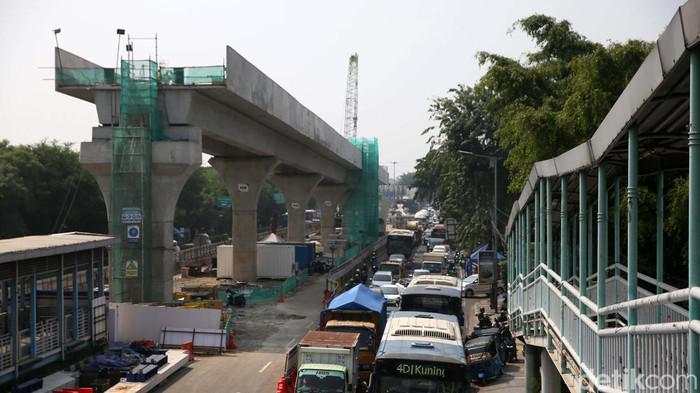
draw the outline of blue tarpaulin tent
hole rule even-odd
[[[368,311],[376,313],[380,316],[380,323],[383,331],[383,326],[386,320],[387,313],[386,306],[386,299],[380,294],[373,291],[363,284],[359,284],[354,287],[336,296],[329,304],[327,308],[324,312],[336,310],[359,311]]]
[[[468,275],[475,274],[478,263],[479,265],[480,252],[489,250],[489,244],[485,244],[478,247],[469,257],[466,263],[465,269]],[[497,251],[497,259],[500,261],[505,259],[504,255]]]

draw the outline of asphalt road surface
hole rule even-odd
[[[154,392],[183,393],[241,393],[274,392],[277,382],[283,371],[286,352],[293,345],[309,330],[317,327],[323,291],[325,287],[325,276],[315,276],[298,291],[283,303],[279,303],[245,308],[237,315],[234,328],[237,333],[238,349],[231,353],[220,356],[201,356],[167,381]]]
[[[219,356],[198,356],[196,361],[181,370],[154,391],[173,393],[251,393],[274,392],[277,382],[283,371],[286,351],[295,344],[309,330],[317,327],[322,295],[325,284],[325,276],[315,276],[295,294],[282,303],[271,304],[245,308],[237,311],[234,327],[239,345],[237,351]],[[498,380],[477,388],[479,392],[515,393],[524,391],[524,363],[509,364],[504,375]],[[467,331],[471,331],[476,322],[476,314],[481,303],[487,308],[487,298],[470,298],[463,301]]]

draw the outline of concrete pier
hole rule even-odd
[[[285,201],[288,214],[287,240],[291,242],[303,242],[305,239],[305,220],[304,213],[309,201],[312,196],[317,185],[323,180],[322,176],[316,174],[300,175],[294,175],[278,174],[271,177],[271,182],[285,195]]]
[[[265,158],[231,159],[216,157],[208,160],[224,181],[232,201],[233,214],[232,225],[233,279],[243,281],[251,281],[256,279],[256,253],[257,231],[257,206],[260,192],[265,181],[267,181],[279,162],[277,159],[269,157]]]
[[[181,191],[192,173],[201,166],[201,131],[195,127],[181,126],[174,126],[166,129],[165,134],[172,140],[152,141],[151,186],[152,190],[151,213],[151,261],[145,261],[143,268],[144,273],[151,278],[147,289],[143,291],[144,299],[131,299],[128,294],[141,292],[129,287],[137,282],[127,282],[122,293],[110,293],[111,299],[118,301],[172,301],[172,277],[175,273],[175,266],[173,244],[173,223],[176,205]],[[120,218],[112,217],[111,204],[112,131],[112,127],[94,127],[92,141],[81,143],[80,156],[80,164],[94,176],[102,193],[107,209],[108,219],[111,227],[112,220]],[[122,277],[124,272],[112,271],[112,277]],[[109,264],[114,269],[124,265],[118,264]]]

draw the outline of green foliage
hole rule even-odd
[[[216,206],[218,198],[230,196],[215,170],[211,167],[200,167],[188,180],[179,197],[175,214],[175,226],[189,228],[192,234],[203,231],[213,235],[221,235],[230,234],[232,221],[232,208]],[[272,196],[277,190],[270,184],[266,182],[261,191],[258,204],[258,230],[267,230],[274,216],[279,217],[283,212],[283,208],[276,204]]]
[[[489,159],[458,153],[462,150],[484,155],[500,155],[494,139],[495,123],[486,106],[490,97],[488,91],[475,89],[460,84],[457,88],[449,90],[449,96],[436,99],[430,107],[431,118],[438,123],[438,127],[425,130],[424,134],[434,133],[430,136],[431,149],[423,158],[418,160],[413,185],[418,188],[416,198],[431,201],[440,209],[443,217],[452,217],[458,220],[458,239],[464,247],[489,240],[491,227],[490,208],[493,204],[493,169],[489,167]]]
[[[500,146],[507,152],[506,166],[509,172],[509,190],[515,193],[520,191],[535,161],[552,158],[583,142],[592,135],[653,46],[649,43],[632,39],[624,43],[612,43],[606,46],[591,42],[571,29],[570,23],[542,15],[533,15],[514,24],[535,40],[539,50],[528,54],[526,63],[488,52],[478,53],[478,60],[489,69],[477,84],[493,92],[489,107],[498,122],[496,135]]]
[[[459,150],[504,157],[508,189],[512,194],[503,198],[498,204],[507,212],[513,197],[520,192],[534,162],[554,157],[583,142],[592,135],[653,46],[649,43],[636,40],[604,45],[590,41],[572,29],[569,22],[544,15],[533,15],[515,22],[514,28],[522,30],[535,41],[537,48],[522,61],[486,51],[478,52],[477,59],[487,71],[474,86],[459,85],[443,97],[434,100],[429,109],[432,119],[438,123],[436,127],[425,130],[431,149],[417,164],[414,183],[418,188],[417,197],[433,202],[445,216],[460,219],[459,238],[465,248],[489,240],[493,189],[493,175],[487,159],[460,155]],[[498,227],[503,228],[503,215]]]
[[[106,209],[99,189],[92,176],[80,167],[78,153],[72,150],[70,144],[60,144],[54,141],[28,145],[11,146],[7,140],[1,140],[0,145],[0,237],[5,238],[36,234],[44,234],[71,231],[81,231],[103,233],[107,231]]]

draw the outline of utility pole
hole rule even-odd
[[[396,206],[397,196],[397,188],[396,169],[396,164],[399,162],[395,161],[390,162],[393,164],[393,180],[394,178],[393,184],[394,191],[393,189],[393,202],[394,206]]]

